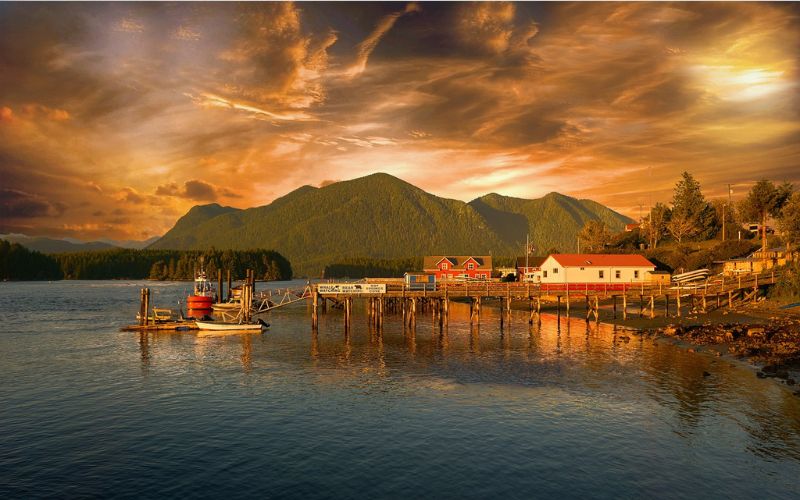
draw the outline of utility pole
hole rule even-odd
[[[731,196],[732,194],[731,183],[727,184],[728,190],[729,199],[728,204],[728,211],[729,209],[732,213],[733,208],[732,204],[732,200]],[[725,236],[726,235],[723,235],[723,241]]]
[[[525,269],[523,273],[523,282],[526,281],[527,276],[528,272],[529,260],[530,246],[529,239],[529,235],[530,234],[526,235],[525,258]]]

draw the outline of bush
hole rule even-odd
[[[776,285],[771,292],[770,295],[774,297],[789,298],[793,299],[800,298],[800,262],[796,261],[794,263],[783,266],[777,270],[783,271],[783,274]]]

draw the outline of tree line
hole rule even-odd
[[[230,270],[234,278],[244,277],[247,269],[254,269],[256,279],[267,280],[287,280],[292,278],[291,263],[279,253],[269,250],[212,250],[201,251],[116,249],[104,251],[69,253],[48,255],[29,250],[18,244],[0,241],[0,280],[112,279],[143,279],[170,280],[193,279],[197,269],[202,266],[212,280],[217,274],[217,270]]]
[[[757,221],[762,240],[762,247],[766,248],[768,216],[776,219],[784,243],[797,245],[800,241],[800,192],[795,192],[794,186],[787,182],[777,184],[765,178],[754,184],[745,198],[735,203],[725,199],[707,200],[701,190],[700,184],[689,172],[684,172],[675,186],[671,203],[656,203],[642,220],[639,229],[627,237],[636,239],[638,244],[654,250],[664,241],[671,241],[678,244],[716,239],[738,239],[738,232],[742,230],[742,224]],[[588,252],[598,252],[615,243],[621,237],[611,234],[601,221],[587,221],[579,234],[582,250]],[[750,230],[744,229],[745,238],[751,238]]]
[[[5,240],[0,240],[0,280],[6,281],[17,280],[57,280],[62,279],[63,275],[59,265],[52,256],[28,249],[17,243],[11,243]]]

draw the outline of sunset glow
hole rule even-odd
[[[6,3],[0,6],[0,231],[59,237],[141,239],[162,234],[193,205],[213,202],[240,207],[260,206],[305,184],[318,185],[380,172],[394,175],[437,195],[468,201],[489,192],[534,199],[552,191],[592,199],[633,217],[642,205],[668,200],[681,171],[692,171],[709,198],[726,194],[728,182],[741,194],[757,179],[800,181],[800,139],[797,56],[800,52],[800,12],[796,3],[421,3],[186,3],[42,4]]]

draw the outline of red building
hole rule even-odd
[[[470,279],[490,279],[493,269],[491,256],[424,256],[423,269],[425,274],[432,274],[436,276],[437,281],[447,280]]]
[[[547,257],[545,256],[529,256],[527,257],[518,257],[516,260],[516,264],[518,281],[533,282],[540,281],[541,275],[541,265]]]

